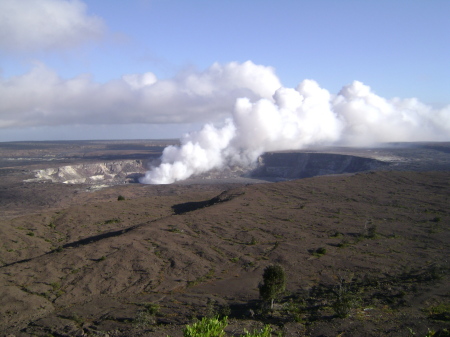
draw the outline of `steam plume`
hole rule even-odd
[[[163,152],[160,165],[151,168],[141,180],[142,183],[155,184],[167,184],[215,169],[221,169],[229,165],[251,165],[263,152],[270,151],[300,149],[315,145],[327,145],[336,144],[352,146],[366,146],[380,142],[421,141],[442,141],[450,139],[450,106],[436,111],[415,99],[385,99],[372,92],[371,88],[358,81],[346,86],[336,95],[332,95],[312,80],[305,80],[295,89],[282,87],[274,93],[273,100],[264,97],[252,103],[249,98],[238,98],[232,115],[220,128],[207,123],[200,131],[185,135],[181,140],[181,146],[169,146]]]

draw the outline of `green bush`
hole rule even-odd
[[[188,325],[183,331],[183,337],[224,337],[225,335],[224,329],[228,324],[228,318],[226,317],[220,320],[218,317],[212,318],[203,317],[201,321],[195,323],[190,326]],[[253,331],[252,333],[247,331],[240,337],[270,337],[272,329],[271,329],[270,325],[266,325],[264,328],[259,331]]]
[[[377,226],[375,225],[373,225],[367,229],[367,238],[373,239],[377,237],[378,236],[377,231]]]
[[[224,304],[226,305],[220,305],[216,300],[208,299],[206,306],[206,317],[211,318],[218,317],[218,318],[222,317],[226,317],[230,315],[231,314],[231,310],[229,306],[230,305]]]
[[[265,325],[264,328],[259,331],[255,331],[252,333],[245,331],[245,334],[241,337],[270,337],[272,329],[271,328],[269,325]]]
[[[228,325],[228,318],[224,317],[221,321],[218,317],[212,318],[203,317],[201,321],[195,323],[190,326],[188,325],[183,331],[183,337],[221,337],[225,336],[224,328]]]
[[[428,333],[424,336],[427,337],[449,337],[450,335],[450,331],[446,329],[439,330],[437,331],[431,330],[429,329]]]
[[[352,308],[358,305],[359,300],[346,286],[342,280],[339,285],[337,291],[335,291],[335,300],[332,305],[332,309],[333,308],[337,317],[341,318],[345,318],[349,316]]]
[[[156,319],[154,315],[149,314],[147,311],[143,310],[137,313],[136,316],[133,321],[133,325],[137,327],[138,328],[145,328],[149,326],[153,325],[156,323]]]
[[[321,256],[321,255],[325,255],[327,251],[326,248],[322,247],[319,248],[315,251],[316,255]]]
[[[157,315],[159,313],[160,307],[158,304],[150,302],[151,303],[145,303],[141,304],[145,307],[145,311],[151,315]]]
[[[337,247],[340,248],[344,248],[349,246],[350,244],[349,240],[346,238],[344,238],[341,242],[337,244]]]
[[[305,302],[303,299],[297,298],[294,300],[291,298],[288,302],[284,304],[284,309],[287,315],[289,315],[294,321],[298,323],[302,323],[303,321],[303,315],[306,311]]]
[[[159,313],[160,308],[158,304],[149,302],[150,303],[144,303],[138,304],[143,307],[145,308],[141,310],[137,313],[135,320],[134,318],[133,323],[136,327],[140,328],[144,328],[151,325],[156,324],[157,321],[155,316]]]
[[[339,296],[335,301],[332,306],[334,310],[337,317],[341,318],[345,318],[349,316],[350,312],[353,307],[353,300],[350,296],[346,295],[342,296]]]
[[[424,310],[428,312],[428,316],[430,319],[444,321],[450,321],[450,303],[446,302],[448,303],[441,303],[437,305],[433,306],[430,307]]]
[[[125,197],[121,195],[119,195],[117,200],[120,201],[126,200],[125,199]]]

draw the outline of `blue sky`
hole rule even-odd
[[[312,78],[330,90],[339,90],[343,85],[357,79],[373,86],[383,96],[407,95],[422,98],[431,103],[447,103],[449,88],[450,24],[448,18],[450,14],[450,3],[446,1],[276,1],[233,1],[174,1],[134,2],[111,1],[115,5],[101,7],[98,0],[87,2],[93,13],[99,13],[108,22],[114,23],[114,31],[128,34],[130,50],[119,52],[114,64],[124,64],[123,72],[134,68],[136,72],[152,70],[162,76],[171,76],[183,67],[191,65],[203,69],[215,62],[245,61],[250,60],[257,64],[273,66],[284,85],[293,87],[306,78]],[[107,67],[100,73],[106,78],[111,78],[111,69]],[[443,83],[441,88],[427,89],[434,83]]]
[[[254,101],[266,97],[280,85],[294,89],[303,79],[312,79],[333,95],[355,80],[370,86],[373,92],[386,99],[415,97],[422,103],[439,109],[450,104],[450,0],[375,1],[365,0],[266,1],[172,0],[87,0],[83,1],[55,0],[0,0],[0,54],[0,141],[20,140],[116,138],[171,138],[196,129],[206,122],[220,123],[234,108],[235,100],[243,95]],[[132,90],[125,86],[130,83],[123,77],[131,74],[140,84]],[[192,83],[206,87],[207,94],[191,89]],[[145,73],[152,73],[156,80],[140,82]],[[47,5],[45,10],[29,10]],[[49,15],[66,22],[48,19]],[[43,29],[39,22],[44,22],[48,29]],[[158,101],[165,94],[168,99]]]

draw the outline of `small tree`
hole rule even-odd
[[[270,301],[271,305],[270,308],[273,309],[274,301],[280,293],[281,294],[285,289],[286,279],[285,272],[282,266],[278,265],[271,265],[266,267],[263,274],[263,282],[259,284],[259,290],[261,298],[268,303]]]
[[[345,279],[339,275],[340,281],[334,292],[333,290],[335,296],[335,300],[332,306],[335,312],[336,316],[340,318],[344,318],[348,317],[351,312],[352,308],[358,304],[359,300],[351,291],[345,282]]]

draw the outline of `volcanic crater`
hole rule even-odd
[[[146,185],[134,183],[170,141],[1,143],[0,168],[0,280],[1,284],[0,329],[5,336],[182,336],[183,327],[207,315],[228,315],[227,334],[235,337],[269,323],[274,333],[286,336],[409,336],[413,333],[423,337],[431,330],[442,333],[449,327],[450,266],[447,259],[450,254],[450,145],[446,143],[394,144],[381,148],[363,149],[334,148],[264,154],[256,167],[250,171],[236,168],[224,173],[215,172],[170,185]],[[271,264],[280,264],[286,272],[286,291],[277,298],[275,311],[265,311],[257,291],[264,269]],[[345,317],[336,314],[338,289],[345,289],[352,302]],[[109,185],[101,189],[92,188],[99,185]]]

